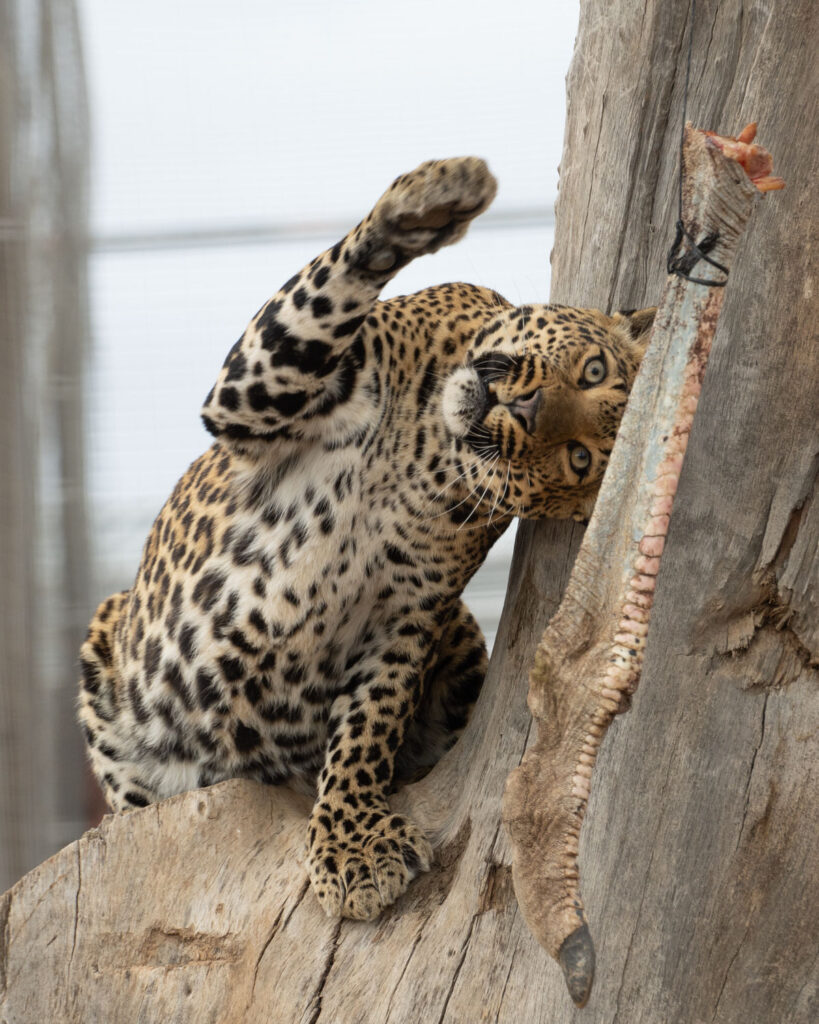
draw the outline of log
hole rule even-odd
[[[816,763],[817,542],[819,530],[815,393],[819,390],[814,302],[816,217],[809,198],[817,175],[815,140],[801,136],[803,104],[815,94],[816,72],[809,40],[818,16],[809,0],[766,0],[751,7],[715,1],[697,5],[689,117],[728,134],[753,114],[789,188],[755,215],[737,256],[686,461],[653,612],[653,630],[632,712],[615,720],[599,755],[580,848],[586,910],[597,943],[598,974],[587,1010],[572,1005],[557,967],[528,931],[512,895],[510,850],[501,826],[500,801],[506,773],[521,761],[533,730],[525,703],[526,679],[537,640],[558,604],[582,530],[568,524],[524,524],[519,534],[509,591],[484,694],[464,738],[428,777],[395,797],[436,840],[438,864],[374,923],[334,922],[320,913],[302,870],[306,801],[285,791],[235,781],[111,819],[21,880],[0,902],[0,1021],[152,1021],[503,1022],[553,1024],[584,1020],[637,1024],[772,1021],[806,1024],[816,1017]],[[585,0],[568,88],[568,117],[557,222],[552,299],[607,308],[638,307],[658,298],[676,214],[676,170],[688,8],[656,1]]]

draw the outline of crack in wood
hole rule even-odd
[[[520,940],[516,940],[509,959],[509,965],[501,992],[495,1017],[495,1024],[498,1024],[507,988],[515,962],[515,956]]]
[[[745,829],[746,820],[750,802],[750,793],[754,769],[758,755],[764,741],[765,735],[766,717],[768,701],[770,694],[766,693],[764,697],[762,709],[759,738],[753,752],[748,772],[748,777],[745,789],[743,809],[740,827],[735,848],[735,853],[739,849]]]
[[[264,942],[254,965],[251,989],[249,1000],[246,1008],[249,1008],[253,1001],[257,979],[258,971],[261,962],[270,944],[277,933],[284,913],[284,907],[282,907],[275,919],[267,936]]]
[[[443,1024],[444,1018],[456,984],[468,952],[472,934],[476,922],[484,911],[479,907],[476,912],[472,915],[466,935],[461,948],[459,960],[455,968],[451,983],[443,1004],[438,1024]],[[488,846],[489,851],[494,851],[499,837],[501,826],[500,821],[496,828],[491,842]]]
[[[318,982],[316,989],[311,997],[309,1005],[313,1005],[313,1012],[306,1024],[316,1024],[322,1012],[323,992],[325,984],[333,967],[338,947],[343,920],[339,919],[335,926],[328,958]]]
[[[309,880],[305,878],[296,900],[284,919],[284,907],[282,907],[273,924],[254,965],[252,986],[247,1006],[248,1009],[252,1004],[255,992],[259,966],[269,946],[279,931],[283,931],[287,926],[294,913],[304,898],[309,888]]]
[[[10,942],[10,929],[9,922],[12,900],[11,891],[0,897],[0,1005],[5,1001],[7,990],[8,957]]]
[[[189,926],[178,927],[165,922],[148,927],[143,933],[131,961],[119,962],[102,948],[97,952],[100,957],[99,967],[107,971],[120,971],[132,969],[172,971],[206,964],[230,966],[241,961],[245,948],[240,939],[230,932],[212,933]],[[99,936],[100,946],[104,947],[108,938],[104,933]]]
[[[476,921],[480,915],[478,912],[472,915],[467,933],[465,937],[461,948],[459,960],[456,966],[437,1024],[443,1024],[447,1009],[459,976],[469,950],[469,945]]]
[[[732,969],[741,949],[744,944],[748,934],[749,926],[748,922],[738,945],[726,969],[714,1007],[714,1011],[711,1022],[712,1024],[716,1021],[720,1003],[722,999],[727,981]]]
[[[667,146],[664,136],[661,144],[657,145],[651,138],[651,126],[657,122],[657,109],[662,112],[658,122],[668,127],[672,122],[671,111],[674,94],[674,76],[669,76],[655,110],[647,104],[642,105],[639,112],[639,126],[635,134],[636,142],[625,174],[627,182],[627,193],[622,206],[623,212],[613,264],[614,269],[608,294],[606,309],[610,311],[615,307],[615,295],[625,293],[629,295],[644,293],[645,284],[635,285],[634,264],[623,260],[628,230],[643,217],[642,210],[635,217],[634,206],[638,193],[642,204],[645,195],[656,192],[657,184],[661,171],[661,157]],[[679,53],[686,38],[687,15],[682,24],[675,66],[679,64]],[[643,283],[649,275],[647,271],[648,245],[643,245],[642,249],[644,262]],[[623,287],[623,279],[627,274],[626,283]],[[647,223],[643,230],[650,229]]]
[[[648,880],[651,874],[654,859],[658,849],[658,844],[654,843],[651,848],[651,853],[642,879],[640,901],[629,938],[629,942],[620,975],[620,980],[615,1001],[615,1012],[610,1024],[617,1024],[620,1013],[620,1001],[628,970],[635,938],[639,930],[645,901],[648,893]],[[676,736],[667,760],[667,767],[660,802],[661,807],[669,807],[665,794],[670,784],[670,766],[676,762],[676,754],[679,740]],[[660,831],[663,826],[662,820],[659,824]]]
[[[15,923],[15,931],[20,931],[24,929],[39,910],[43,903],[50,900],[53,890],[65,880],[67,872],[61,872],[49,885],[47,889],[39,895],[36,901],[27,914],[20,919],[19,923]],[[7,891],[13,893],[13,888]]]
[[[78,927],[79,911],[79,903],[80,893],[82,886],[82,871],[80,846],[78,843],[76,847],[77,863],[77,870],[78,876],[75,896],[74,919],[74,925],[72,939],[72,946],[67,969],[67,976],[69,975],[72,967],[75,953]]]
[[[795,664],[786,672],[782,663],[771,674],[769,686],[778,688],[789,684],[796,680],[803,669],[814,671],[819,668],[819,653],[812,650],[806,645],[792,624],[794,610],[780,592],[772,570],[768,570],[760,582],[765,590],[765,595],[757,604],[736,616],[739,626],[732,637],[716,651],[716,658],[736,658],[750,655],[765,635],[775,634],[782,649],[783,656],[789,651],[794,657]]]
[[[79,903],[82,886],[82,873],[81,850],[80,844],[76,843],[76,850],[77,872],[77,883],[74,904],[74,918],[71,950],[66,969],[66,982],[65,986],[66,998],[66,1008],[68,1008],[68,1000],[72,998],[70,995],[71,991],[70,980],[76,948],[77,940],[79,916]],[[73,1010],[75,1007],[76,997],[71,1000]]]
[[[392,989],[385,1014],[385,1020],[389,1021],[394,998],[406,973],[408,967],[420,942],[422,936],[427,922],[430,919],[427,917],[422,919],[420,927],[414,939],[408,955],[400,974]]]
[[[510,863],[489,863],[479,898],[479,915],[492,911],[503,912],[514,898],[514,892],[512,880],[512,868]]]
[[[800,495],[791,508],[787,523],[781,533],[777,547],[772,557],[764,568],[769,569],[781,569],[786,565],[797,538],[803,519],[808,513],[811,507],[819,480],[819,452],[813,458],[812,465],[806,476]],[[768,520],[771,516],[769,509]]]

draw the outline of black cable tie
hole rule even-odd
[[[708,255],[718,240],[718,234],[714,233],[706,236],[698,243],[686,229],[681,219],[676,224],[676,235],[667,256],[667,272],[678,276],[690,282],[715,287],[725,287],[730,270]],[[690,272],[701,259],[723,272],[726,277],[722,280],[708,279],[691,276]],[[680,255],[676,255],[684,240],[687,244]]]
[[[682,220],[683,212],[684,142],[690,80],[694,25],[696,20],[696,0],[691,0],[690,26],[688,36],[688,49],[683,94],[682,123],[679,142],[678,206],[678,217],[675,237],[667,257],[667,272],[678,276],[690,282],[713,287],[725,287],[729,273],[728,269],[707,255],[714,248],[719,236],[713,232],[698,243],[686,229]],[[703,260],[724,273],[725,280],[713,280],[690,276],[690,272],[699,260]],[[688,245],[679,256],[676,255],[684,240]]]

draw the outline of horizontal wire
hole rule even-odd
[[[257,245],[279,242],[337,239],[344,237],[355,223],[351,220],[251,225],[214,226],[146,231],[131,231],[100,233],[90,236],[89,247],[93,253],[127,252],[224,246]],[[474,232],[495,231],[513,228],[532,229],[548,228],[554,226],[554,210],[550,207],[532,207],[528,208],[513,208],[486,213],[476,220],[473,228]]]

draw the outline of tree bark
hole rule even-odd
[[[577,861],[580,834],[597,753],[615,715],[627,711],[641,675],[657,581],[678,483],[725,293],[724,288],[741,235],[765,188],[782,187],[783,181],[769,173],[771,158],[759,145],[748,145],[753,125],[737,140],[724,140],[687,123],[683,148],[684,188],[672,269],[654,318],[649,347],[632,390],[600,492],[562,600],[538,644],[530,676],[527,703],[537,724],[537,739],[507,781],[502,815],[512,846],[513,885],[518,905],[533,935],[560,964],[573,1000],[581,1008],[589,1000],[594,974],[594,944],[584,912]],[[705,276],[700,266],[719,269],[720,278]]]
[[[816,124],[818,71],[805,40],[816,37],[819,21],[813,3],[697,4],[688,113],[694,124],[731,135],[753,119],[788,186],[755,212],[740,246],[726,295],[665,549],[641,684],[631,713],[615,721],[597,762],[580,856],[586,906],[597,944],[598,976],[589,1009],[599,1021],[805,1021],[817,1019],[819,877],[815,869],[819,819],[815,801],[819,715],[817,700],[819,537],[817,402],[819,375],[816,317],[816,205],[809,199],[817,173],[817,142],[802,127]],[[585,6],[569,86],[569,108],[553,269],[552,300],[617,307],[643,306],[659,293],[676,205],[676,152],[685,68],[685,10],[681,5],[643,5],[620,3]],[[537,563],[544,542],[536,531],[519,559]],[[613,158],[629,175],[611,175]],[[631,78],[634,90],[610,88]]]
[[[520,531],[506,604],[484,693],[464,739],[427,778],[399,793],[394,801],[435,836],[439,863],[380,919],[366,925],[323,918],[302,868],[307,801],[282,791],[234,781],[110,819],[23,879],[0,903],[0,1019],[13,1023],[31,1020],[442,1022],[507,1021],[558,1024],[582,1019],[633,1024],[770,1021],[804,1024],[817,1018],[816,760],[819,540],[817,392],[815,212],[809,198],[816,174],[815,120],[816,74],[811,46],[818,20],[811,0],[768,0],[750,7],[715,0],[697,6],[688,115],[695,124],[730,135],[753,118],[789,187],[755,213],[733,267],[663,559],[642,678],[632,712],[615,720],[598,758],[580,851],[586,909],[597,944],[597,979],[588,1009],[573,1007],[558,969],[526,929],[512,896],[509,848],[499,820],[503,782],[530,740],[525,683],[536,643],[562,592],[582,530],[569,524],[525,524]],[[568,86],[568,115],[554,259],[552,300],[611,308],[643,306],[658,298],[676,214],[676,172],[688,12],[678,4],[586,0]]]

